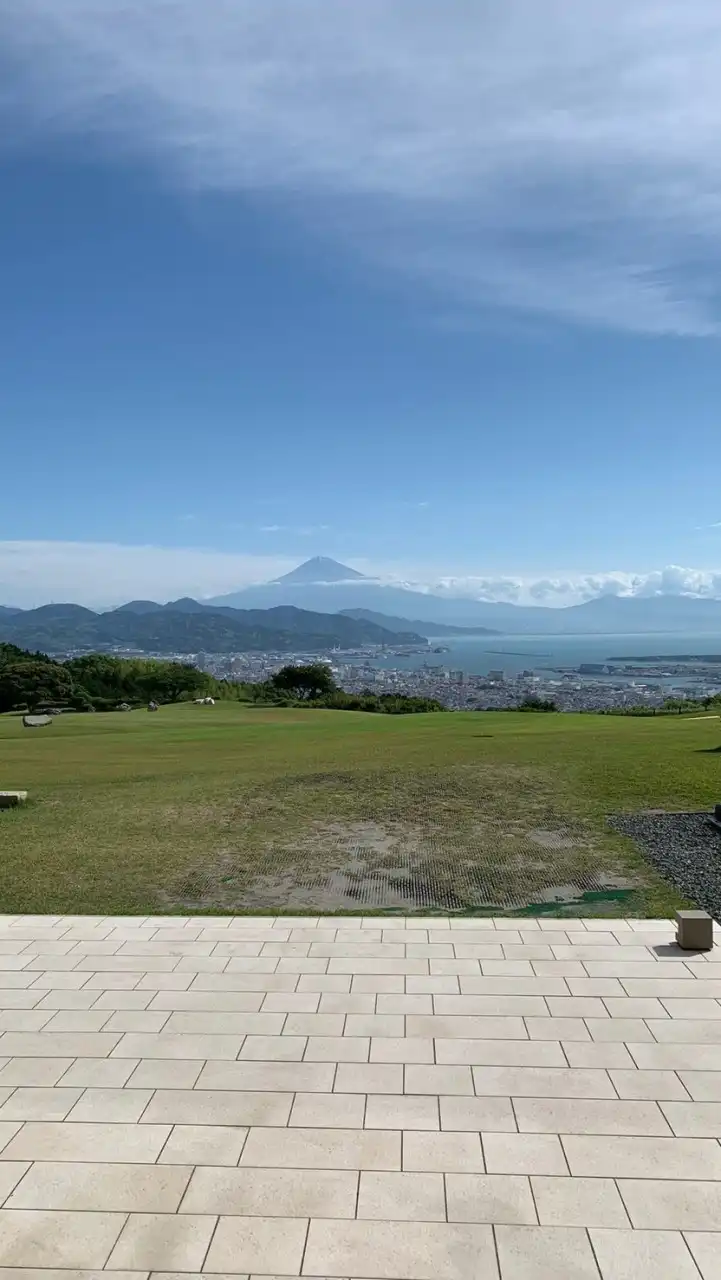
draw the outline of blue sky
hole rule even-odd
[[[210,595],[275,575],[313,554],[328,554],[386,578],[428,585],[441,582],[481,596],[567,603],[605,589],[642,592],[684,589],[721,595],[721,513],[717,469],[721,395],[719,253],[721,244],[720,27],[715,0],[506,1],[502,8],[479,0],[367,0],[355,7],[316,0],[134,0],[0,0],[0,271],[3,333],[0,423],[20,468],[0,499],[0,601],[24,605],[61,597],[103,604],[134,596]]]

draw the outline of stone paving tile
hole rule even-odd
[[[7,1161],[0,1164],[0,1204],[3,1203],[26,1173],[31,1166],[27,1161],[17,1161],[15,1162]]]
[[[335,1222],[328,1220],[313,1220],[310,1224],[302,1274],[310,1276],[362,1277],[366,1280],[402,1280],[405,1276],[418,1280],[464,1280],[477,1276],[487,1280],[497,1280],[498,1274],[492,1229],[488,1225],[411,1222]],[[209,1265],[213,1258],[212,1248]]]
[[[265,1168],[326,1169],[364,1169],[401,1171],[401,1133],[396,1131],[313,1129],[280,1129],[252,1128],[249,1133],[241,1158],[241,1166]]]
[[[619,1228],[629,1228],[629,1219],[616,1184],[612,1179],[533,1176],[531,1182],[535,1204],[541,1225]]]
[[[298,999],[305,1000],[315,999],[319,1001],[317,1012],[324,1014],[339,1014],[370,1015],[375,1014],[377,997],[372,994],[361,994],[325,992],[319,995],[314,996],[310,993],[296,993]],[[291,1012],[314,1012],[317,1010],[302,1010],[298,1009]],[[346,1035],[349,1033],[346,1027]]]
[[[130,1033],[123,1035],[113,1050],[113,1057],[132,1058],[204,1059],[211,1062],[236,1059],[243,1043],[243,1035],[207,1034],[173,1034],[169,1033],[141,1034]]]
[[[355,1218],[358,1192],[358,1173],[335,1170],[271,1168],[220,1168],[206,1167],[195,1169],[182,1205],[182,1213],[207,1214],[212,1213],[264,1217],[299,1218],[323,1216],[329,1218]],[[383,1176],[402,1177],[401,1173]]]
[[[308,1039],[304,1036],[282,1036],[248,1035],[245,1039],[239,1054],[239,1060],[270,1061],[302,1061],[306,1049]]]
[[[671,998],[658,1001],[668,1015],[674,1018],[702,1020],[707,1019],[721,1019],[721,1001],[710,999],[680,999]]]
[[[394,1014],[433,1014],[433,998],[430,993],[422,994],[407,994],[379,993],[375,998],[377,1012],[381,1014],[385,1013]],[[352,998],[366,998],[361,996]]]
[[[51,1021],[55,1019],[55,1015],[49,1011],[43,1011],[35,1009],[16,1009],[0,1012],[0,1032],[9,1031],[37,1031],[45,1029]],[[99,1029],[98,1022],[98,1015],[96,1013],[94,1026],[78,1028],[92,1030]],[[99,1021],[100,1027],[107,1018],[107,1013],[103,1018],[101,1014]],[[67,1027],[57,1029],[68,1029]]]
[[[153,1096],[141,1119],[141,1128],[146,1124],[241,1125],[287,1125],[293,1099],[293,1093],[272,1092],[204,1090],[159,1089]]]
[[[282,1034],[290,1036],[342,1036],[344,1032],[345,1016],[341,1014],[313,1014],[291,1013],[286,1016]],[[359,1031],[358,1035],[366,1034]]]
[[[437,1130],[441,1127],[439,1123],[439,1101],[436,1096],[410,1095],[399,1096],[371,1094],[367,1098],[364,1124],[366,1129],[400,1130]]]
[[[704,1280],[718,1280],[721,1275],[721,1232],[689,1232],[685,1234],[685,1239]]]
[[[323,1217],[345,1216],[386,1221],[399,1221],[446,1222],[446,1204],[443,1174],[438,1172],[361,1172],[357,1208],[357,1212],[344,1215],[332,1213],[327,1207],[323,1209]]]
[[[132,1213],[128,1218],[107,1263],[107,1270],[199,1270],[203,1264],[216,1223],[216,1216],[197,1216],[174,1214]]]
[[[587,1042],[591,1040],[591,1036],[587,1026],[582,1018],[555,1017],[528,1017],[524,1019],[529,1037],[533,1040],[541,1040],[578,1041]]]
[[[403,1075],[404,1069],[402,1063],[379,1063],[361,1064],[341,1062],[337,1067],[335,1076],[334,1091],[344,1093],[364,1093],[399,1094],[403,1093]]]
[[[158,1158],[158,1164],[197,1166],[211,1165],[218,1166],[233,1166],[237,1165],[247,1134],[247,1129],[237,1126],[189,1125],[176,1124],[173,1129]]]
[[[560,1044],[550,1041],[459,1040],[436,1039],[435,1043],[436,1063],[443,1065],[473,1065],[535,1067],[565,1067],[567,1062]],[[549,1023],[556,1020],[546,1019]]]
[[[403,1135],[403,1148],[402,1159],[404,1171],[434,1171],[443,1173],[458,1172],[484,1172],[484,1162],[479,1132],[427,1132],[405,1131]]]
[[[18,1087],[0,1108],[0,1120],[63,1120],[82,1096],[83,1090],[79,1088],[43,1088],[34,1087],[28,1088]]]
[[[406,1094],[420,1094],[473,1095],[474,1091],[472,1074],[470,1066],[423,1065],[409,1064],[405,1067],[404,1078],[404,1089]]]
[[[698,1280],[698,1272],[688,1247],[681,1233],[668,1230],[643,1231],[591,1229],[590,1234],[591,1241],[604,1280],[638,1280],[638,1277],[651,1276],[656,1280]]]
[[[528,1037],[522,1017],[484,1016],[438,1016],[408,1015],[406,1019],[406,1035],[411,1037],[438,1038],[523,1040]]]
[[[666,1044],[673,1043],[712,1044],[717,1045],[721,1044],[721,1020],[701,1020],[678,1018],[672,1018],[647,1020],[647,1025],[655,1040]]]
[[[588,1236],[581,1227],[547,1226],[540,1227],[499,1225],[495,1231],[502,1280],[549,1280],[560,1277],[576,1280],[598,1280],[599,1274]]]
[[[502,1224],[536,1224],[537,1220],[535,1205],[528,1178],[516,1175],[492,1174],[449,1174],[445,1177],[448,1221]]]
[[[23,1122],[19,1121],[13,1122],[0,1122],[0,1151],[5,1152],[8,1144],[12,1139],[22,1128]],[[3,1154],[3,1159],[8,1159],[7,1155]]]
[[[81,1123],[27,1122],[3,1149],[1,1158],[54,1161],[155,1163],[170,1132],[169,1125],[150,1124],[146,1125],[115,1123]]]
[[[259,1004],[262,999],[262,1011],[270,1013],[288,1013],[292,1012],[313,1013],[317,1012],[323,997],[319,992],[276,992],[270,991],[266,994],[254,996],[249,993],[226,993],[216,994],[216,998],[221,999],[243,998],[248,999],[257,999]],[[187,993],[201,999],[201,993]],[[225,1007],[220,1004],[219,1008]]]
[[[679,1070],[679,1078],[690,1096],[695,1101],[702,1102],[717,1101],[721,1102],[721,1073],[716,1071],[696,1070]]]
[[[622,1043],[610,1041],[588,1043],[576,1042],[564,1042],[563,1051],[570,1067],[575,1068],[614,1068],[634,1070],[636,1065],[626,1046]]]
[[[405,989],[408,994],[460,994],[459,977],[448,975],[435,975],[424,977],[407,977]]]
[[[0,1213],[0,1257],[4,1268],[102,1269],[125,1222],[124,1213],[92,1213],[2,1209]]]
[[[102,1089],[90,1088],[86,1090],[66,1118],[73,1122],[89,1121],[112,1122],[134,1122],[139,1120],[146,1108],[152,1096],[152,1091],[147,1089]]]
[[[404,1038],[405,1032],[405,1019],[403,1015],[375,1013],[371,1015],[365,1014],[349,1014],[346,1018],[343,1034],[347,1036],[357,1036],[390,1039]]]
[[[632,1101],[543,1098],[515,1098],[514,1107],[519,1132],[579,1134],[623,1134],[661,1136],[670,1136],[672,1131],[661,1109],[654,1101]]]
[[[513,1015],[524,1016],[549,1017],[549,1011],[546,1000],[541,995],[514,995],[501,993],[490,995],[442,995],[434,996],[434,1010],[436,1015],[458,1015],[487,1017]]]
[[[6,1032],[2,1037],[2,1052],[5,1057],[62,1057],[77,1058],[81,1057],[100,1058],[108,1056],[122,1038],[119,1034],[92,1033],[60,1034]],[[126,1053],[122,1056],[144,1056]]]
[[[332,1092],[336,1071],[335,1064],[328,1062],[230,1062],[210,1061],[204,1066],[196,1084],[197,1089],[253,1091],[277,1091]]]
[[[204,1065],[204,1060],[187,1061],[175,1059],[146,1059],[137,1063],[131,1062],[132,1072],[126,1081],[128,1088],[167,1089],[189,1089],[194,1086]],[[111,1065],[126,1065],[121,1059]],[[68,1073],[68,1080],[72,1073]]]
[[[626,1178],[619,1179],[617,1184],[633,1226],[637,1228],[687,1230],[717,1230],[721,1222],[721,1187],[718,1182],[695,1180],[672,1180],[662,1179],[658,1177],[639,1180]]]
[[[520,1097],[592,1098],[616,1098],[610,1078],[605,1071],[597,1070],[542,1068],[480,1066],[472,1068],[476,1095],[486,1094]]]
[[[364,1115],[366,1115],[366,1127],[392,1128],[392,1125],[369,1125],[367,1118],[366,1097],[361,1094],[345,1094],[303,1093],[299,1092],[295,1094],[289,1121],[289,1126],[304,1128],[364,1128]],[[377,1095],[375,1101],[379,1103],[383,1100]],[[394,1102],[398,1103],[403,1100],[395,1097]]]
[[[275,1217],[223,1217],[219,1221],[205,1264],[206,1270],[216,1272],[246,1271],[267,1277],[299,1275],[307,1236],[307,1221],[303,1219],[279,1219]]]
[[[434,1041],[420,1038],[389,1038],[376,1036],[372,1038],[370,1050],[370,1061],[381,1063],[411,1063],[434,1064],[435,1060]]]
[[[333,1063],[348,1062],[367,1062],[370,1055],[370,1039],[366,1037],[358,1037],[336,1036],[332,1037],[318,1036],[308,1036],[304,1058],[305,1062],[329,1062]]]
[[[443,1280],[480,1274],[505,1280],[635,1279],[639,1274],[721,1280],[721,1025],[721,954],[687,956],[676,948],[672,922],[558,919],[237,917],[17,917],[0,917],[0,1235],[0,1280],[98,1280],[101,1268],[129,1280],[200,1280],[200,1275],[348,1280]]]
[[[688,1101],[688,1094],[680,1079],[674,1072],[666,1070],[651,1071],[636,1069],[610,1069],[609,1074],[620,1099],[643,1099],[663,1101]]]
[[[650,1069],[690,1070],[707,1071],[714,1073],[721,1073],[721,1045],[713,1044],[690,1044],[686,1043],[656,1044],[640,1044],[634,1043],[627,1046],[639,1068]]]
[[[33,1165],[5,1204],[8,1209],[30,1209],[173,1213],[178,1209],[193,1171],[189,1166],[182,1167],[82,1162],[60,1163],[37,1161]]]
[[[547,1134],[485,1133],[481,1135],[486,1168],[489,1173],[568,1175],[568,1168],[561,1143],[557,1136]]]
[[[442,1130],[516,1132],[517,1126],[513,1107],[509,1098],[491,1097],[441,1096],[438,1100],[440,1108],[440,1126]],[[421,1126],[409,1125],[404,1127],[412,1128]]]
[[[721,1103],[709,1102],[686,1102],[662,1102],[661,1108],[674,1134],[679,1137],[712,1137],[721,1138]]]
[[[602,1019],[589,1018],[585,1020],[592,1039],[596,1042],[612,1042],[642,1044],[646,1042],[653,1042],[654,1038],[647,1024],[641,1019],[615,1017]],[[670,1024],[672,1019],[666,1019]]]
[[[712,1139],[696,1139],[631,1136],[600,1136],[564,1135],[562,1141],[572,1175],[579,1176],[630,1178],[707,1179],[712,1180],[721,1179],[721,1145]]]

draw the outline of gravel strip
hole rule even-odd
[[[635,814],[619,814],[608,817],[609,825],[618,832],[634,840],[659,873],[682,894],[711,915],[717,921],[721,920],[721,831],[712,825],[709,812],[668,813],[642,812]]]

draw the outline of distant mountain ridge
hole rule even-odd
[[[72,604],[52,604],[0,618],[0,639],[26,648],[59,653],[80,649],[134,648],[144,652],[188,654],[199,652],[218,653],[263,651],[294,652],[328,651],[334,648],[352,649],[365,645],[425,644],[424,636],[409,629],[404,633],[382,627],[371,621],[351,619],[342,615],[323,615],[283,605],[271,610],[250,610],[216,609],[187,598],[162,606],[149,601],[135,601],[103,614]]]
[[[518,605],[420,591],[385,583],[324,557],[316,557],[277,581],[254,586],[207,601],[210,605],[240,608],[269,608],[286,603],[323,613],[343,613],[349,616],[383,616],[389,620],[415,619],[424,627],[437,625],[473,629],[482,628],[514,634],[639,634],[649,631],[697,631],[721,633],[721,600],[687,596],[625,596],[603,595],[582,604],[560,608]]]
[[[415,642],[427,635],[474,634],[532,634],[545,635],[632,634],[677,632],[715,634],[721,638],[721,600],[686,595],[642,596],[602,595],[582,604],[560,608],[518,605],[415,590],[378,581],[327,557],[315,557],[277,580],[199,602],[188,597],[162,604],[147,600],[134,600],[103,614],[72,604],[50,604],[24,611],[0,605],[0,639],[12,639],[11,633],[70,634],[74,626],[98,637],[97,643],[110,634],[126,637],[134,628],[125,618],[136,619],[134,630],[138,636],[176,635],[183,643],[191,644],[190,636],[207,636],[194,647],[209,649],[214,632],[217,643],[244,627],[257,631],[275,630],[312,637],[335,635],[341,647],[349,634],[342,623],[377,627],[374,639],[351,639],[348,644]],[[161,617],[184,618],[182,626],[160,621]],[[245,636],[252,648],[263,647],[250,636]],[[208,614],[217,620],[209,627]],[[97,622],[111,617],[115,622]],[[190,619],[196,618],[195,632]]]
[[[411,629],[427,636],[431,634],[435,636],[492,635],[503,634],[496,630],[484,627],[467,627],[447,625],[442,623],[430,623],[418,620],[414,621],[402,618],[397,618],[365,609],[346,609],[340,611],[342,615],[352,617],[357,620],[363,620],[370,621],[394,631],[401,631]]]

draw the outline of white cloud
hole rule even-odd
[[[455,595],[471,595],[480,599],[500,600],[533,605],[562,606],[578,603],[606,594],[625,596],[690,595],[721,599],[721,570],[707,570],[669,566],[662,569],[643,573],[620,571],[550,575],[537,578],[519,577],[489,578],[468,576],[447,578],[440,584],[445,592]]]
[[[412,275],[477,315],[503,310],[652,334],[708,335],[717,332],[718,300],[713,271],[721,241],[721,29],[717,0],[508,0],[496,5],[457,0],[365,0],[356,4],[302,0],[0,0],[0,36],[6,60],[2,105],[14,146],[23,131],[72,133],[89,146],[146,157],[175,182],[197,189],[283,193],[288,211],[324,235],[333,232],[364,260]]]
[[[307,537],[328,531],[330,527],[326,524],[302,526],[294,526],[277,524],[260,525],[258,531],[265,534],[271,534],[280,533],[289,534],[294,536]]]
[[[207,548],[177,548],[77,542],[18,541],[0,543],[0,604],[30,607],[50,601],[73,601],[93,607],[107,607],[138,597],[162,601],[188,595],[201,599],[226,593],[251,584],[270,581],[296,567],[299,558],[222,552]],[[649,572],[552,573],[536,577],[525,575],[439,575],[431,570],[399,571],[396,567],[352,557],[351,567],[380,581],[419,591],[528,605],[565,606],[605,594],[646,596],[688,594],[721,599],[721,569],[705,570],[672,566]]]

